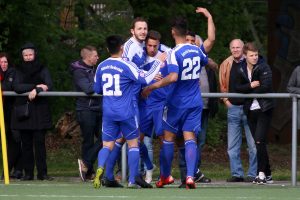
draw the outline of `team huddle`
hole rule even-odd
[[[143,141],[144,136],[151,136],[153,128],[161,143],[159,161],[160,159],[160,177],[155,186],[159,188],[174,182],[171,172],[172,161],[174,156],[174,140],[181,140],[185,151],[185,160],[186,166],[185,183],[187,189],[195,189],[194,177],[198,170],[197,165],[199,157],[197,147],[197,135],[201,126],[202,99],[199,84],[200,69],[208,63],[208,51],[212,48],[213,42],[208,40],[200,47],[186,42],[186,36],[188,29],[186,20],[178,17],[171,23],[171,32],[176,44],[173,50],[160,43],[160,34],[156,31],[148,31],[147,22],[141,18],[134,19],[131,29],[132,37],[125,44],[121,36],[113,35],[106,38],[106,45],[111,56],[99,64],[94,79],[94,92],[103,95],[103,113],[102,134],[103,146],[98,155],[98,168],[92,185],[98,189],[101,185],[101,179],[104,175],[109,184],[117,184],[114,175],[114,167],[121,153],[121,146],[126,141],[128,145],[128,163],[129,171],[128,188],[152,188],[151,182],[154,165],[149,157],[147,149]],[[139,175],[139,165],[140,157],[142,158],[147,170],[145,180]],[[204,14],[208,20],[212,20],[208,11],[203,8],[197,8],[196,13]]]

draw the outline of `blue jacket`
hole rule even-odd
[[[91,66],[89,66],[82,61],[83,60],[77,60],[79,61],[72,62],[70,65],[70,70],[72,74],[73,78],[73,82],[75,91],[82,92],[87,93],[85,94],[92,95],[94,92],[93,87],[94,85],[95,67]],[[77,97],[76,100],[76,110],[79,111],[83,110],[100,111],[102,110],[102,97]]]

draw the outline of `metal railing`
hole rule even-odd
[[[256,98],[276,98],[274,99],[283,98],[292,98],[292,155],[291,178],[291,182],[292,186],[297,186],[297,116],[298,118],[297,111],[297,102],[300,98],[300,94],[282,93],[276,93],[254,94],[250,94],[230,93],[202,93],[202,97],[219,98]],[[88,96],[83,92],[66,92],[51,91],[47,92],[41,92],[37,95],[42,96],[46,96],[50,97],[53,96],[65,97],[69,97]],[[126,149],[124,144],[122,151],[122,180],[125,181],[126,179],[126,166],[127,168],[126,159]],[[29,93],[18,94],[14,92],[10,91],[4,91],[3,94],[5,96],[27,96]],[[97,94],[89,95],[90,96],[103,96]]]

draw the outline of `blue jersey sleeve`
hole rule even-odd
[[[171,48],[165,45],[160,43],[158,49],[158,51],[162,52],[166,52],[171,50]]]
[[[201,48],[199,50],[199,54],[201,59],[201,63],[200,61],[201,66],[204,66],[208,64],[208,57],[204,52],[206,51],[203,52]]]
[[[98,67],[94,78],[94,88],[93,88],[95,93],[99,94],[102,93],[101,78],[101,74],[100,70],[101,71],[99,68],[101,67]]]
[[[203,43],[200,47],[201,50],[206,56],[207,54],[205,50]]]
[[[141,84],[148,84],[153,80],[155,76],[158,72],[160,69],[161,62],[159,60],[155,60],[155,62],[153,62],[152,67],[148,70],[150,71],[144,72],[146,71],[141,70],[133,63],[127,63],[128,68],[128,72],[127,74],[128,78],[129,78]]]

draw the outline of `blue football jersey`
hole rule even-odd
[[[150,83],[158,72],[159,71],[161,62],[159,60],[155,60],[151,69],[147,72],[140,70],[133,62],[126,61],[121,58],[108,58],[99,64],[96,73],[95,78],[94,91],[99,94],[99,93],[103,93],[103,118],[109,118],[116,121],[119,121],[127,119],[135,115],[135,111],[133,103],[134,91],[133,89],[136,83],[142,84],[146,84]]]
[[[167,91],[169,86],[166,86],[155,90],[151,92],[147,99],[141,99],[139,103],[140,109],[142,111],[141,107],[154,108],[158,108],[162,106],[163,105],[165,105],[167,96]],[[143,67],[144,70],[147,71],[151,68],[151,66],[155,60],[162,52],[158,51],[158,52],[155,57],[153,57],[147,56],[146,63]],[[164,62],[165,67],[161,68],[159,72],[162,76],[162,77],[166,77],[168,74],[167,61]],[[153,80],[147,85],[150,85],[156,82],[157,81]],[[171,49],[166,49],[170,54],[171,50]]]
[[[172,92],[168,96],[167,104],[179,108],[191,108],[199,106],[202,106],[202,102],[200,89],[199,84],[199,79],[201,67],[206,65],[208,61],[208,58],[204,52],[198,47],[194,45],[188,44],[179,44],[173,49],[168,59],[168,67],[169,73],[173,72],[178,73],[178,80],[170,86],[173,88],[169,90]]]

